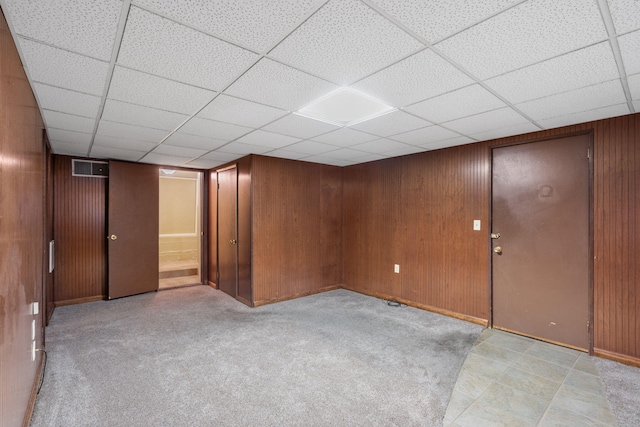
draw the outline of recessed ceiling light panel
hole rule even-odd
[[[322,97],[295,113],[302,116],[340,126],[346,127],[369,120],[396,110],[397,109],[385,104],[381,101],[350,88],[341,88]]]

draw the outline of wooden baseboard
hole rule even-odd
[[[107,297],[103,295],[96,295],[98,296],[87,297],[67,300],[55,301],[54,303],[55,307],[65,306],[70,305],[85,303],[99,301],[108,299],[107,298]]]
[[[454,318],[487,327],[488,325],[488,320],[475,317],[439,308],[392,296],[374,292],[369,292],[351,288],[347,286],[342,286],[343,289],[386,300],[392,300],[406,305]]]
[[[298,298],[319,293],[340,289],[342,286],[336,285],[330,286],[302,293],[295,294],[276,298],[267,300],[258,301],[254,301],[253,307],[257,307],[268,304],[289,300]]]
[[[31,394],[29,399],[28,404],[23,421],[22,426],[25,427],[29,427],[33,413],[37,396],[38,390],[43,373],[45,356],[42,351],[38,351],[36,354],[40,355],[38,362],[38,367],[34,381],[32,387]]]
[[[218,289],[218,287],[216,283],[210,281],[206,281],[206,285],[207,284],[211,287],[215,289]]]
[[[640,358],[638,358],[602,349],[594,348],[594,354],[595,356],[610,360],[627,365],[640,368]]]

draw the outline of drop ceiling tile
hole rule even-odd
[[[154,164],[165,166],[181,166],[194,159],[188,157],[179,157],[168,155],[158,154],[154,153],[150,153],[140,160],[141,163]]]
[[[375,3],[379,5],[383,10],[416,33],[430,42],[434,43],[447,36],[455,33],[498,12],[511,4],[517,3],[517,0],[452,1],[438,1],[376,0]]]
[[[564,116],[554,117],[538,121],[545,129],[549,129],[563,126],[567,126],[572,124],[581,123],[629,114],[630,113],[627,103],[619,104],[576,113]]]
[[[507,127],[476,133],[469,136],[480,141],[483,141],[500,138],[509,136],[525,134],[531,132],[539,131],[541,129],[529,122]]]
[[[137,161],[145,155],[145,151],[137,151],[104,146],[98,145],[93,145],[91,152],[91,157],[106,159],[115,159],[129,161]]]
[[[463,117],[488,111],[506,106],[506,104],[480,85],[476,84],[426,100],[405,108],[405,110],[424,118],[434,123],[440,123]]]
[[[136,0],[137,4],[151,8],[167,16],[178,20],[209,33],[239,44],[251,49],[262,52],[274,45],[279,39],[291,31],[297,23],[307,15],[318,4],[318,0],[280,0],[258,1],[204,1],[194,2],[190,0]]]
[[[262,154],[273,150],[273,148],[260,145],[247,144],[238,142],[232,142],[216,150],[216,152],[232,154],[241,155],[258,154]]]
[[[392,139],[408,144],[419,145],[457,137],[460,135],[440,126],[429,126],[423,128],[399,134],[393,136]]]
[[[335,131],[313,138],[314,141],[342,147],[347,147],[379,138],[377,136],[355,130],[348,128],[342,128]]]
[[[210,160],[200,158],[200,159],[193,160],[185,164],[184,166],[193,168],[204,169],[211,169],[226,163],[222,161]]]
[[[174,146],[192,148],[203,149],[207,151],[213,150],[227,143],[227,141],[211,138],[209,138],[177,132],[166,139],[164,143]]]
[[[303,141],[287,146],[286,149],[288,151],[299,153],[306,156],[319,154],[324,153],[338,149],[338,147],[313,141],[307,140],[308,141]]]
[[[384,138],[381,138],[376,140],[352,146],[352,149],[361,151],[369,153],[382,154],[398,149],[403,149],[409,146],[403,143]]]
[[[351,128],[383,137],[385,137],[404,132],[427,126],[432,124],[424,120],[401,111],[395,111],[376,118],[351,126]]]
[[[635,112],[640,112],[640,101],[633,101],[633,104]]]
[[[126,124],[119,123],[103,120],[101,120],[98,127],[97,134],[118,138],[135,140],[159,143],[168,133],[167,131]]]
[[[353,159],[349,160],[353,162],[353,164],[370,162],[373,161],[382,160],[382,159],[390,157],[391,156],[381,154],[369,153],[365,153],[364,155]]]
[[[85,117],[96,118],[101,101],[100,97],[59,88],[39,83],[33,83],[34,90],[37,95],[41,108]]]
[[[459,119],[445,123],[444,126],[459,133],[467,135],[477,133],[518,125],[524,123],[528,123],[528,120],[511,108],[504,108]]]
[[[480,79],[485,79],[548,59],[607,39],[607,35],[596,1],[578,2],[574,0],[540,0],[525,2],[454,36],[436,45],[444,53]]]
[[[322,96],[338,88],[337,86],[305,73],[265,58],[260,61],[225,91],[225,93],[249,100],[291,111],[296,111]]]
[[[269,54],[269,56],[338,84],[345,85],[372,73],[425,46],[406,33],[359,0],[331,0],[298,28],[273,50]]]
[[[609,42],[607,41],[530,66],[500,76],[486,81],[486,84],[512,103],[518,103],[574,89],[617,78],[619,75]]]
[[[79,144],[71,142],[63,141],[50,140],[50,142],[52,149],[55,154],[62,155],[79,156],[86,157],[88,149],[88,144]]]
[[[53,140],[67,142],[78,144],[83,144],[87,146],[91,143],[92,137],[92,133],[84,133],[65,130],[52,128],[48,128],[47,131],[48,139]]]
[[[299,142],[301,138],[297,138],[260,130],[257,130],[238,139],[237,142],[267,147],[272,149],[279,148]]]
[[[617,34],[623,34],[629,31],[640,29],[640,3],[636,0],[608,0],[609,7]]]
[[[621,53],[627,75],[635,74],[640,72],[640,31],[637,31],[618,38]]]
[[[631,95],[633,100],[639,100],[640,102],[640,74],[636,74],[628,77],[628,82],[630,89]]]
[[[353,161],[335,159],[325,156],[312,156],[304,158],[304,161],[309,162],[331,165],[342,167],[351,165],[357,163]]]
[[[94,127],[96,120],[95,118],[89,118],[73,115],[47,110],[42,110],[43,117],[47,125],[47,128],[53,128],[78,132],[89,133],[93,134]]]
[[[450,147],[462,145],[475,142],[474,140],[467,137],[460,136],[460,137],[453,138],[435,142],[429,143],[422,146],[425,151],[430,151]]]
[[[180,114],[138,105],[108,99],[105,104],[102,116],[103,120],[128,124],[169,131],[174,129],[187,119],[189,116]]]
[[[431,50],[425,50],[391,66],[357,83],[351,87],[378,98],[395,107],[403,107],[462,87],[474,83],[472,79],[464,74]]]
[[[404,143],[402,147],[398,147],[385,152],[381,154],[391,157],[395,157],[413,154],[425,151],[424,148],[406,144]]]
[[[287,111],[261,104],[244,100],[226,95],[220,94],[198,114],[200,117],[254,128],[259,128],[287,114]]]
[[[190,148],[174,146],[163,143],[155,148],[151,154],[158,154],[174,156],[183,158],[188,157],[193,159],[201,156],[211,150],[202,149]]]
[[[107,61],[110,59],[122,6],[122,0],[98,0],[75,2],[64,0],[30,1],[25,0],[5,0],[8,12],[16,32],[23,36],[45,42],[51,45]]]
[[[212,90],[221,90],[241,72],[258,59],[258,55],[138,8],[132,6],[129,16],[118,57],[118,63],[142,71]]]
[[[340,148],[331,152],[326,154],[326,156],[336,159],[343,160],[353,160],[358,159],[362,157],[368,153],[350,148]]]
[[[186,114],[193,114],[213,98],[215,92],[207,90],[122,67],[116,65],[112,78],[107,98],[174,112]]]
[[[38,82],[95,95],[102,96],[108,71],[108,63],[24,39],[19,37],[19,41],[31,82]]]
[[[264,127],[263,130],[305,139],[312,138],[319,135],[339,129],[339,127],[323,122],[294,114],[290,114]]]
[[[104,135],[99,133],[95,135],[94,146],[100,146],[108,148],[119,149],[133,151],[147,152],[153,149],[157,144],[157,142],[143,141],[127,138],[120,138]]]
[[[622,103],[626,102],[626,98],[621,84],[619,80],[612,80],[612,81],[601,83],[530,101],[515,106],[536,121],[549,118],[567,115],[579,112]]]
[[[287,150],[288,149],[278,149],[265,154],[266,156],[281,158],[295,160],[299,160],[309,156],[308,154],[305,154]]]
[[[188,121],[185,125],[180,128],[180,132],[198,136],[228,141],[235,139],[253,130],[253,129],[228,123],[226,123],[195,117]]]
[[[237,159],[241,157],[241,155],[231,153],[227,153],[218,151],[214,151],[205,155],[201,157],[201,159],[208,160],[212,160],[219,161],[224,163],[232,161]]]

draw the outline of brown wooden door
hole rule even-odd
[[[499,238],[492,240],[493,250],[493,326],[554,342],[584,349],[589,349],[589,255],[590,251],[589,226],[589,136],[577,136],[493,149],[492,232],[501,234]]]
[[[133,295],[158,290],[159,276],[159,250],[158,246],[159,226],[159,177],[158,166],[142,164],[111,161],[109,165],[108,223],[108,295],[109,299]]]
[[[235,167],[218,172],[218,271],[219,275],[218,282],[218,288],[222,291],[234,297],[237,297],[238,269],[237,237],[237,169]]]

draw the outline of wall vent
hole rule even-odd
[[[95,161],[72,159],[72,176],[85,177],[104,178],[108,178],[108,162]]]

